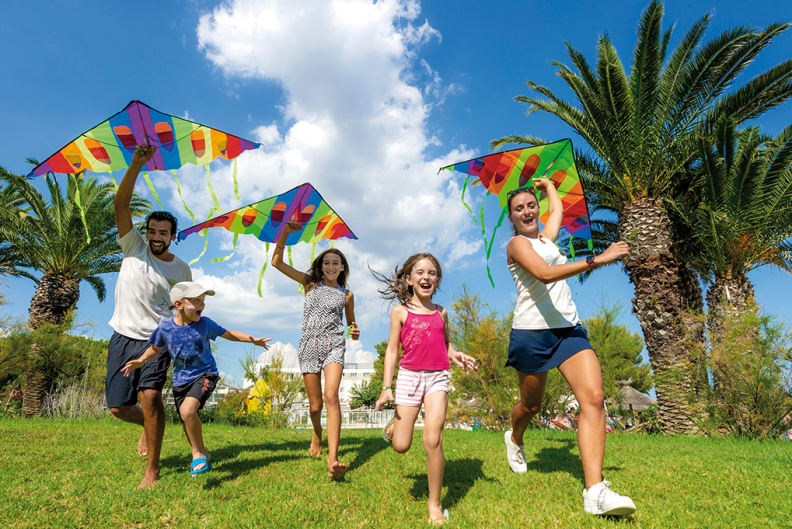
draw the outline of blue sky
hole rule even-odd
[[[265,144],[239,158],[240,191],[246,204],[310,180],[356,232],[361,240],[337,244],[351,260],[350,288],[356,293],[361,339],[348,353],[347,361],[370,360],[374,344],[387,337],[387,305],[378,299],[367,264],[384,273],[416,251],[431,251],[439,257],[446,273],[436,301],[447,305],[463,284],[504,315],[514,306],[513,284],[502,259],[508,229],[500,231],[491,262],[496,288],[488,286],[479,232],[459,200],[461,179],[450,173],[436,174],[438,167],[487,152],[490,139],[519,132],[552,139],[576,136],[558,119],[537,113],[527,117],[512,97],[529,93],[525,80],[545,84],[572,101],[572,95],[555,75],[552,60],[566,61],[565,40],[594,61],[597,35],[608,32],[625,65],[630,63],[642,2],[502,2],[497,4],[469,1],[445,2],[259,2],[238,0],[224,3],[187,1],[152,4],[83,2],[78,10],[66,2],[35,6],[19,2],[4,6],[2,58],[6,82],[0,84],[1,123],[0,164],[13,172],[28,173],[25,157],[44,159],[77,135],[122,108],[130,99],[139,99],[163,111],[190,118]],[[264,276],[264,298],[255,295],[257,274],[265,259],[263,243],[242,237],[236,256],[225,263],[209,264],[211,258],[230,253],[230,235],[216,230],[209,235],[209,252],[192,267],[196,278],[219,291],[208,303],[208,315],[227,327],[268,336],[296,347],[303,304],[295,285],[271,268]],[[788,2],[716,3],[672,1],[666,4],[665,27],[677,24],[672,47],[696,19],[710,11],[713,15],[708,37],[737,25],[761,26],[792,17]],[[592,316],[603,301],[624,305],[623,322],[636,331],[640,327],[629,311],[632,288],[618,267],[599,271],[586,284],[571,283],[582,318]],[[786,300],[792,288],[792,278],[777,270],[761,269],[751,273],[761,305],[785,323],[792,321],[792,310]],[[113,295],[100,304],[90,288],[82,286],[77,319],[94,324],[87,333],[109,338]],[[3,279],[4,314],[25,319],[35,285],[28,280]],[[210,203],[202,167],[186,167],[180,173],[188,204],[204,219]],[[743,81],[790,57],[792,31],[785,32],[743,73]],[[178,201],[170,174],[151,174],[164,203],[186,228],[191,221]],[[235,208],[228,163],[212,163],[212,180],[224,209]],[[217,351],[220,369],[240,380],[238,360],[250,348],[223,341]],[[789,102],[757,121],[765,132],[775,134],[792,122]],[[187,262],[199,254],[202,240],[194,237],[173,248]],[[310,248],[295,248],[296,265],[307,266]],[[112,293],[116,277],[107,276],[108,291]],[[488,225],[494,225],[495,210],[490,208]],[[149,196],[141,178],[137,191]]]

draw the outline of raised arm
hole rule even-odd
[[[303,225],[295,221],[289,221],[282,233],[274,251],[271,261],[272,266],[280,271],[290,278],[306,287],[308,280],[308,275],[296,269],[284,262],[283,257],[285,246],[285,242],[289,234],[301,230]]]
[[[153,146],[138,146],[134,152],[132,161],[119,185],[114,198],[114,206],[119,239],[133,229],[130,207],[130,203],[134,190],[135,183],[141,169],[151,158],[157,149]]]
[[[352,329],[350,331],[350,337],[354,340],[358,340],[360,335],[360,331],[355,321],[354,306],[354,296],[352,292],[348,291],[345,298],[345,312],[346,320],[348,325],[352,326]]]
[[[394,400],[392,387],[395,368],[398,354],[400,335],[402,327],[406,318],[406,309],[400,305],[393,308],[390,318],[390,332],[384,362],[382,389],[380,396],[375,405],[375,409],[382,409],[382,405],[386,402],[393,402]]]
[[[538,178],[533,181],[537,190],[545,192],[548,198],[549,203],[548,212],[548,219],[544,226],[541,235],[553,241],[555,241],[558,236],[563,218],[563,206],[553,181],[545,178]]]
[[[586,260],[582,260],[549,266],[535,251],[528,240],[522,237],[512,237],[507,246],[507,255],[509,262],[517,262],[533,276],[545,284],[551,283],[571,277],[591,268]],[[622,257],[629,255],[629,248],[625,242],[620,241],[610,245],[603,253],[596,255],[593,259],[595,266],[608,264]]]

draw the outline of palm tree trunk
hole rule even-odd
[[[707,321],[710,332],[710,341],[713,354],[710,360],[713,378],[713,389],[717,400],[723,398],[723,383],[730,375],[729,370],[734,367],[730,362],[728,354],[724,356],[720,346],[724,340],[731,325],[738,325],[739,331],[748,331],[742,336],[746,339],[741,345],[746,348],[743,353],[748,355],[752,353],[751,346],[746,344],[758,345],[760,334],[758,325],[746,329],[743,319],[752,312],[756,314],[758,310],[752,283],[744,274],[730,275],[717,277],[708,290],[706,296],[708,308]]]
[[[633,310],[641,325],[654,376],[662,433],[695,433],[697,429],[695,421],[699,414],[694,403],[700,362],[693,353],[703,341],[703,321],[699,315],[702,308],[701,293],[694,275],[674,256],[671,222],[660,198],[640,198],[628,204],[619,214],[618,230],[620,238],[630,244],[630,257],[624,260],[624,266],[634,287]]]
[[[39,280],[38,285],[30,304],[28,325],[35,330],[45,324],[63,325],[70,310],[75,306],[79,298],[79,281],[70,278],[61,274],[46,274]],[[32,417],[42,415],[44,398],[51,389],[54,376],[53,372],[52,359],[47,357],[43,352],[40,344],[34,343],[31,348],[22,405],[22,417]]]

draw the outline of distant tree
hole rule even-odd
[[[476,417],[489,428],[499,428],[508,423],[511,410],[518,400],[518,387],[513,368],[505,366],[511,321],[511,317],[501,318],[495,311],[486,311],[487,305],[463,287],[462,291],[454,300],[451,306],[450,330],[451,340],[456,348],[476,358],[479,367],[478,371],[467,375],[458,369],[453,369],[451,383],[453,387],[450,397],[452,406],[449,416],[453,418]]]
[[[252,352],[248,352],[245,358],[240,361],[244,378],[255,383],[260,378],[264,380],[271,392],[271,415],[284,414],[288,412],[292,405],[300,395],[303,388],[302,380],[298,377],[292,377],[287,373],[283,371],[283,358],[280,353],[276,353],[271,356],[269,364],[258,364]]]
[[[644,362],[641,355],[644,345],[643,340],[639,334],[631,332],[628,328],[618,323],[619,317],[622,308],[618,303],[610,306],[602,305],[595,316],[584,320],[583,325],[587,330],[590,342],[600,361],[603,378],[603,389],[606,399],[615,398],[623,385],[628,385],[641,392],[647,392],[652,386],[652,382],[650,366]]]

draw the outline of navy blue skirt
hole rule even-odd
[[[512,329],[510,335],[509,351],[506,366],[511,366],[523,373],[529,374],[545,372],[557,367],[569,358],[577,353],[586,349],[593,349],[588,339],[586,330],[579,324],[573,327],[539,330]]]

